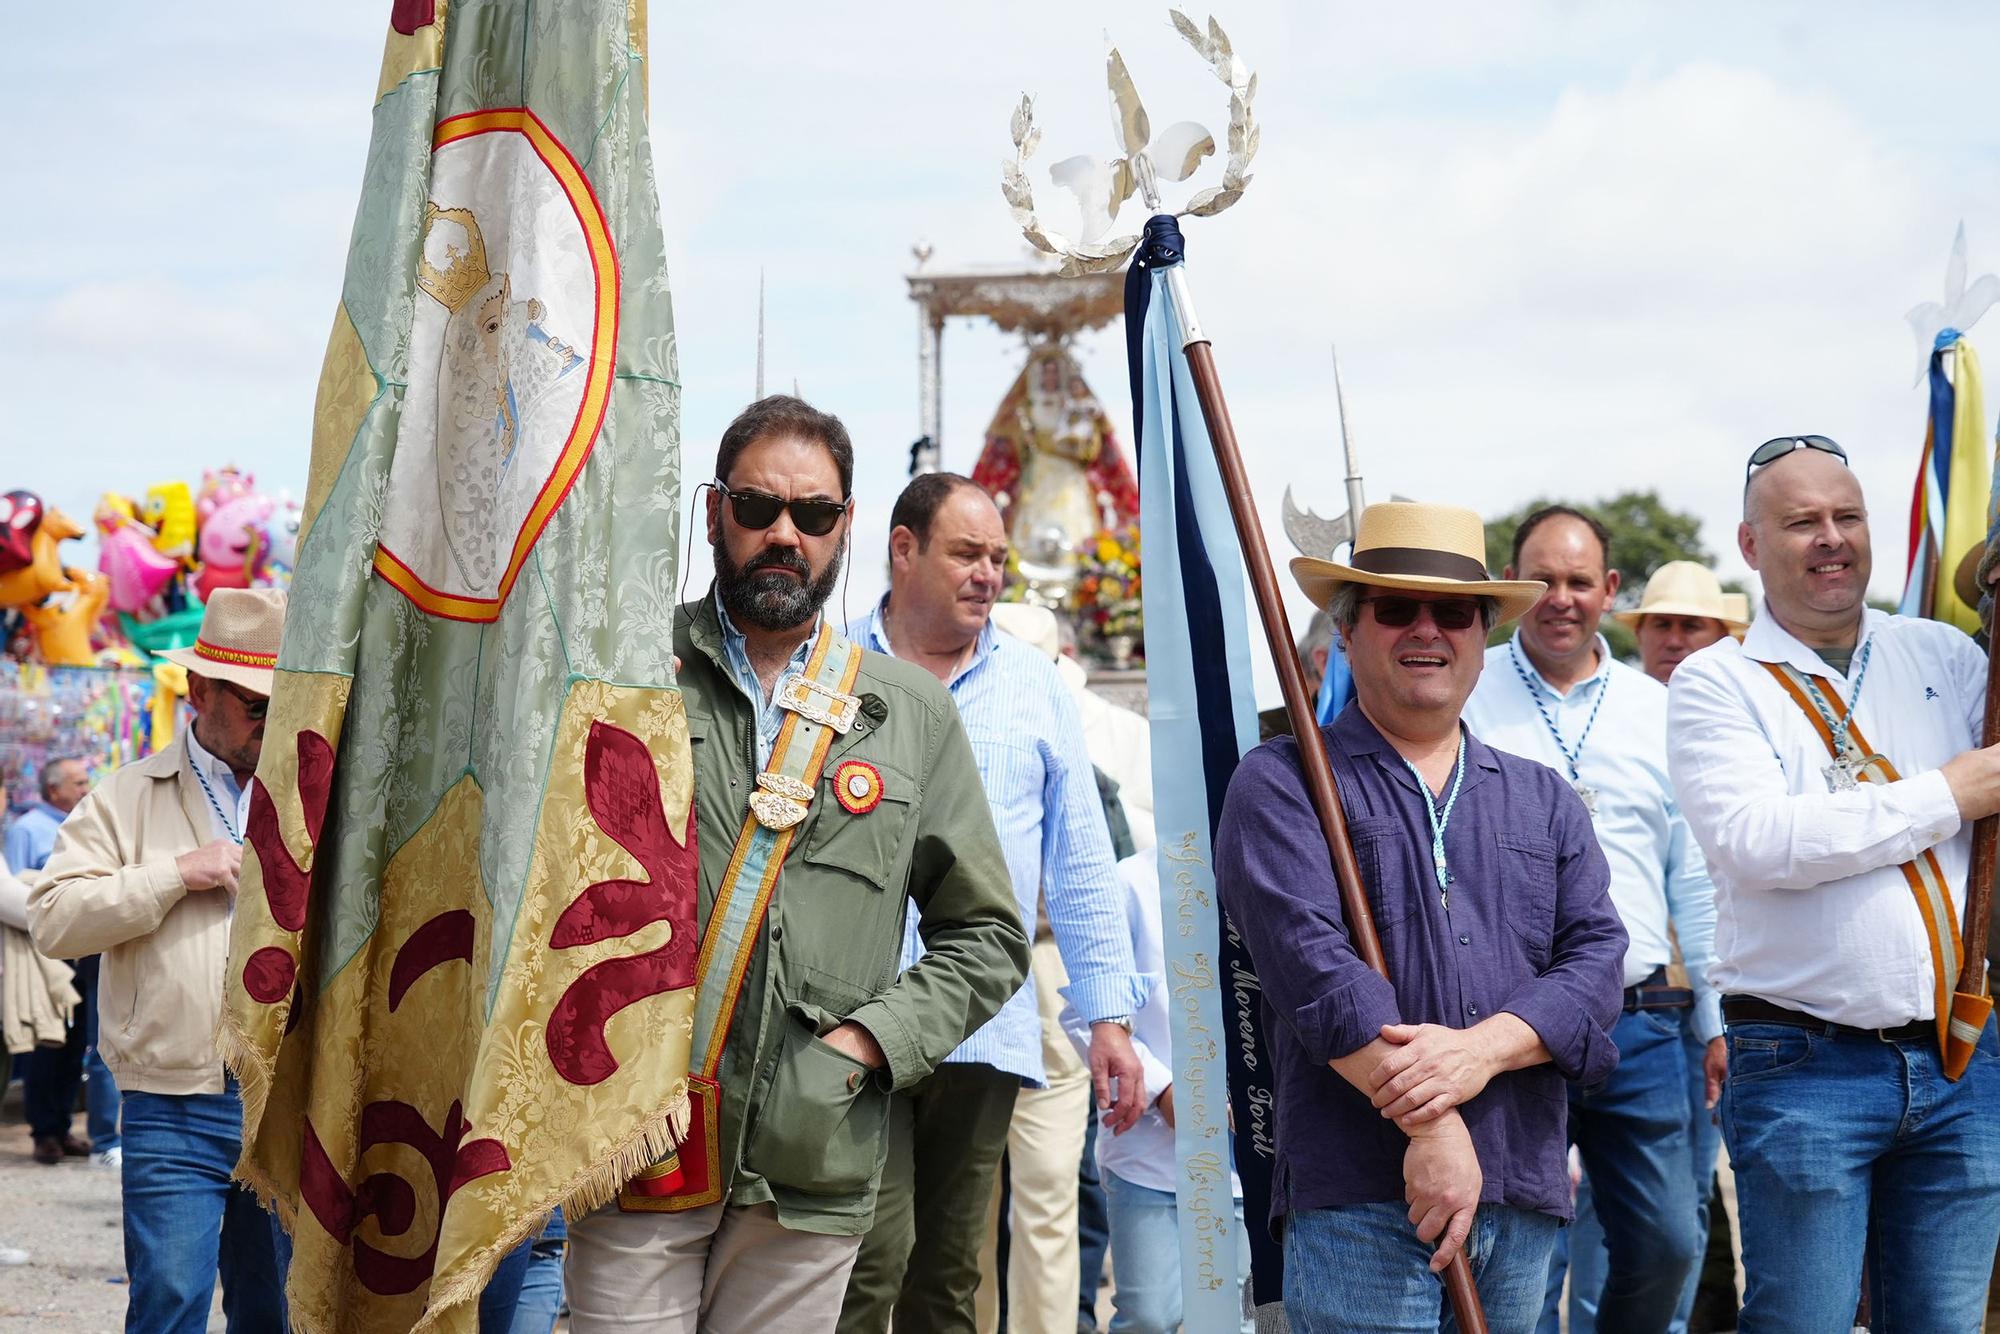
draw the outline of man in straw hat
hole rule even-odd
[[[1725,592],[1714,573],[1696,561],[1670,561],[1653,570],[1638,608],[1613,613],[1614,619],[1634,632],[1640,650],[1642,671],[1663,685],[1686,658],[1726,637],[1741,638],[1749,626],[1748,600],[1743,594]]]
[[[276,1223],[231,1176],[240,1152],[241,1105],[214,1045],[253,774],[259,760],[285,611],[283,591],[220,589],[211,594],[195,646],[164,655],[187,669],[193,720],[176,742],[106,777],[72,812],[32,893],[28,914],[36,947],[54,958],[102,953],[98,1050],[123,1092],[123,1228],[130,1287],[127,1328],[148,1331],[204,1331],[219,1266],[230,1330],[286,1329],[283,1240]]]
[[[2000,1052],[1989,1017],[1953,1003],[1960,963],[1959,918],[1973,820],[2000,811],[2000,748],[1978,749],[1987,664],[1963,632],[1939,622],[1890,616],[1865,607],[1872,555],[1864,496],[1840,446],[1822,435],[1769,440],[1748,458],[1739,549],[1764,582],[1764,610],[1740,644],[1724,640],[1680,666],[1669,689],[1669,762],[1676,790],[1717,888],[1719,926],[1712,979],[1721,992],[1729,1070],[1721,1101],[1722,1127],[1737,1181],[1746,1295],[1739,1327],[1746,1333],[1848,1329],[1866,1268],[1878,1329],[1979,1329],[2000,1225]],[[1969,1060],[1956,1082],[1943,1069],[1948,1051]]]
[[[1466,719],[1487,742],[1547,765],[1568,780],[1585,805],[1610,868],[1612,899],[1631,940],[1623,961],[1623,1012],[1613,1032],[1620,1062],[1611,1079],[1569,1087],[1571,1135],[1580,1148],[1601,1228],[1581,1228],[1567,1239],[1578,1250],[1571,1274],[1571,1322],[1626,1334],[1664,1334],[1693,1295],[1692,1278],[1706,1233],[1706,1188],[1717,1148],[1709,1105],[1722,1068],[1721,1016],[1706,976],[1714,931],[1714,891],[1671,789],[1666,762],[1666,689],[1614,657],[1598,626],[1619,590],[1619,572],[1610,563],[1610,533],[1597,519],[1566,506],[1548,506],[1528,516],[1514,532],[1511,563],[1503,573],[1545,582],[1548,592],[1525,614],[1511,639],[1488,650],[1485,672],[1467,707]],[[1667,979],[1676,935],[1694,982],[1692,989]],[[1560,1261],[1550,1284],[1560,1288]]]
[[[1230,786],[1216,841],[1216,875],[1259,969],[1275,1068],[1277,1158],[1271,1220],[1285,1232],[1287,1308],[1295,1325],[1323,1332],[1436,1329],[1444,1298],[1435,1274],[1462,1248],[1468,1256],[1495,1334],[1533,1329],[1557,1226],[1570,1215],[1565,1080],[1599,1082],[1613,1070],[1626,935],[1608,895],[1609,874],[1581,798],[1548,767],[1491,749],[1461,724],[1461,711],[1481,673],[1486,632],[1531,607],[1545,586],[1488,577],[1479,516],[1459,507],[1387,502],[1364,511],[1350,565],[1298,557],[1291,568],[1307,596],[1330,613],[1348,650],[1356,698],[1323,732],[1392,980],[1374,974],[1353,948],[1293,738],[1278,737],[1246,755]]]

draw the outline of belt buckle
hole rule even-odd
[[[775,693],[774,702],[777,707],[793,712],[843,735],[851,729],[858,714],[860,702],[859,697],[838,691],[802,675],[794,674],[782,681]]]

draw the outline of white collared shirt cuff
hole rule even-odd
[[[1903,780],[1898,784],[1915,834],[1923,847],[1928,848],[1957,834],[1963,822],[1956,799],[1941,769],[1934,769]]]

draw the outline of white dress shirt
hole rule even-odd
[[[1577,763],[1577,779],[1595,792],[1594,832],[1610,867],[1610,895],[1631,939],[1624,961],[1624,985],[1633,987],[1672,959],[1671,920],[1696,996],[1694,1027],[1704,1042],[1722,1035],[1719,996],[1708,980],[1715,926],[1715,894],[1705,862],[1675,798],[1667,767],[1667,690],[1660,683],[1613,658],[1607,642],[1599,635],[1597,671],[1561,694],[1535,669],[1517,632],[1509,642],[1488,649],[1482,675],[1462,714],[1465,722],[1487,745],[1548,765],[1568,780],[1570,767],[1542,715],[1545,709]]]
[[[1959,913],[1970,839],[1939,766],[1977,744],[1984,708],[1985,659],[1965,633],[1945,624],[1867,611],[1851,669],[1859,676],[1865,650],[1870,655],[1855,717],[1870,746],[1893,762],[1902,780],[1832,793],[1822,771],[1832,758],[1813,724],[1761,663],[1778,662],[1827,679],[1851,703],[1855,685],[1782,627],[1767,609],[1740,643],[1726,638],[1683,661],[1670,685],[1668,761],[1690,827],[1707,855],[1719,903],[1712,980],[1720,992],[1743,992],[1832,1021],[1860,1027],[1894,1026],[1935,1016],[1931,946],[1914,896],[1899,866],[1931,848]]]
[[[1099,1166],[1131,1184],[1166,1193],[1176,1192],[1179,1170],[1174,1131],[1158,1108],[1158,1095],[1173,1084],[1170,996],[1166,983],[1157,850],[1145,850],[1117,864],[1136,964],[1147,986],[1146,1000],[1133,1012],[1131,1042],[1144,1070],[1147,1105],[1138,1122],[1122,1134],[1114,1134],[1100,1122],[1096,1143]],[[1068,1038],[1087,1062],[1091,1037],[1090,1026],[1072,1003],[1067,1003],[1058,1018]],[[1240,1181],[1232,1167],[1231,1180],[1233,1197],[1241,1199]]]
[[[182,732],[188,761],[196,777],[197,789],[206,785],[206,793],[212,794],[213,802],[203,801],[209,808],[213,838],[229,838],[241,845],[244,840],[254,778],[240,786],[229,766],[211,754],[199,741],[191,722]]]

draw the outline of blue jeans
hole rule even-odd
[[[512,1321],[501,1334],[551,1334],[563,1305],[564,1260],[567,1243],[566,1219],[559,1208],[532,1244],[530,1259],[521,1281]]]
[[[1707,1245],[1716,1159],[1721,1140],[1720,1109],[1707,1107],[1704,1067],[1706,1044],[1696,1035],[1691,1020],[1685,1028],[1685,1042],[1690,1080],[1690,1109],[1692,1132],[1692,1165],[1695,1189],[1698,1257],[1684,1284],[1673,1322],[1669,1325],[1669,1334],[1686,1334],[1693,1307],[1700,1285],[1702,1262],[1700,1257]]]
[[[1980,1329],[1996,1245],[2000,1245],[2000,1049],[1990,1020],[1965,1075],[1955,1084],[1943,1079],[1934,1039],[1892,1043],[1787,1025],[1743,1024],[1727,1028],[1730,1068],[1721,1103],[1725,1136],[1737,1180],[1746,1287],[1740,1334],[1844,1334],[1852,1325],[1865,1253],[1875,1334],[1929,1334]]]
[[[1285,1310],[1295,1334],[1430,1334],[1458,1329],[1439,1279],[1428,1267],[1434,1247],[1419,1240],[1402,1203],[1378,1203],[1292,1212],[1285,1220]],[[1466,1249],[1491,1334],[1529,1334],[1535,1327],[1558,1220],[1550,1215],[1502,1205],[1481,1204]]]
[[[1129,1183],[1106,1169],[1101,1176],[1109,1213],[1112,1266],[1116,1281],[1110,1334],[1170,1334],[1182,1326],[1183,1302],[1176,1195]],[[1249,1287],[1250,1252],[1241,1199],[1235,1202],[1238,1242],[1238,1264],[1244,1291]],[[1254,1319],[1246,1314],[1240,1325],[1242,1334],[1252,1334]]]
[[[1622,1334],[1664,1334],[1674,1317],[1689,1276],[1697,1269],[1706,1234],[1698,1232],[1686,1036],[1692,1020],[1692,1010],[1635,1010],[1622,1015],[1612,1034],[1621,1056],[1617,1070],[1601,1084],[1570,1089],[1570,1128],[1592,1186],[1592,1197],[1605,1248],[1606,1266],[1597,1300],[1596,1327]],[[1581,1237],[1571,1237],[1573,1258]]]
[[[132,1091],[124,1100],[123,1190],[125,1259],[131,1283],[125,1327],[129,1334],[204,1334],[219,1270],[223,1288],[223,1307],[229,1331],[257,1334],[289,1328],[283,1287],[289,1247],[275,1219],[263,1211],[250,1191],[235,1184],[231,1175],[240,1153],[241,1106],[233,1078],[223,1094],[173,1096]]]

